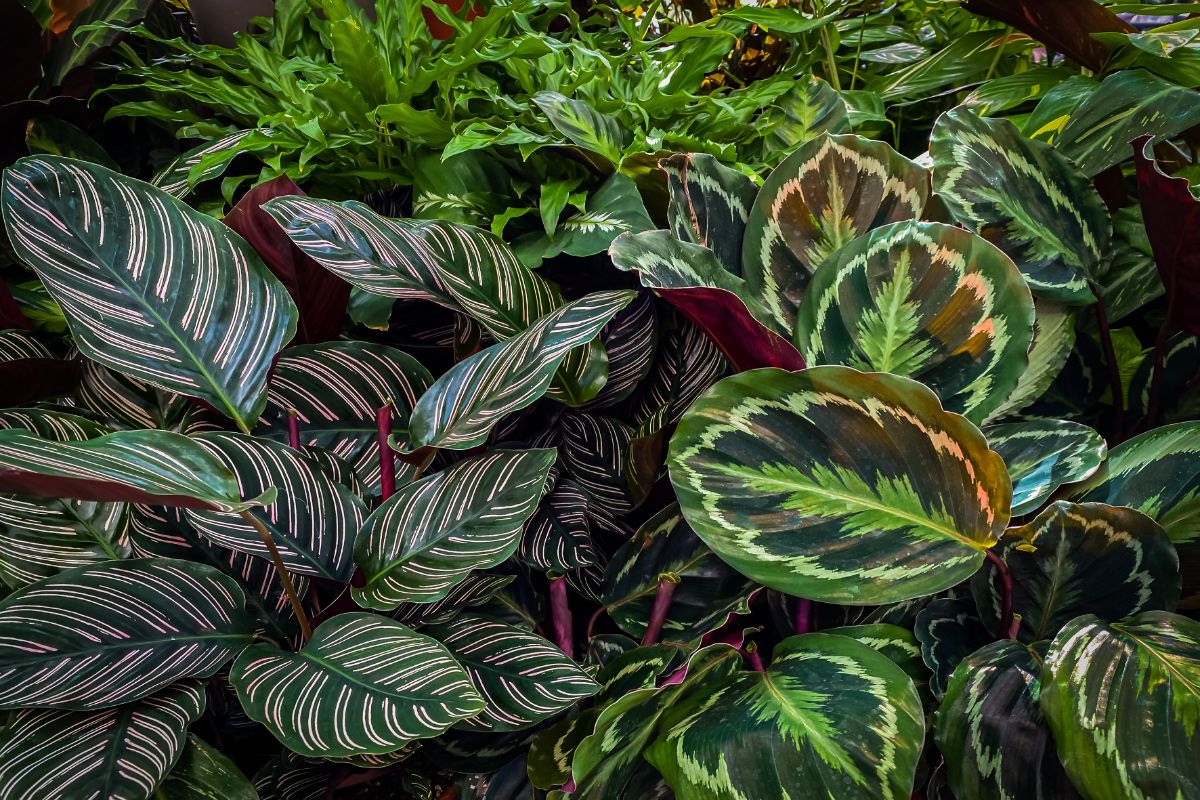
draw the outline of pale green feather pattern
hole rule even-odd
[[[865,310],[858,322],[858,333],[862,354],[855,353],[849,366],[866,371],[880,371],[907,376],[921,367],[932,350],[927,343],[913,337],[920,327],[917,305],[908,300],[914,286],[909,272],[910,258],[905,251],[897,265],[895,275],[884,283],[875,299],[876,307]],[[806,358],[814,359],[806,353]]]

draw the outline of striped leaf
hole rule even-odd
[[[320,625],[303,649],[292,654],[266,643],[246,648],[234,663],[229,675],[246,712],[292,751],[303,756],[327,758],[390,753],[417,739],[435,736],[458,721],[478,714],[486,706],[463,670],[439,642],[386,618],[364,613],[342,614]]]
[[[497,575],[482,573],[472,573],[457,584],[441,600],[431,603],[403,603],[388,614],[389,617],[414,628],[429,624],[445,623],[451,620],[463,610],[485,604],[494,597],[497,593],[515,580],[514,575]]]
[[[210,676],[253,640],[254,620],[244,609],[245,597],[235,582],[210,567],[171,559],[139,559],[109,562],[72,569],[15,592],[0,602],[0,708],[43,707],[83,710],[107,708],[138,700],[184,678]]]
[[[1011,394],[1024,370],[1033,334],[1034,309],[1029,290],[1010,259],[986,241],[956,227],[935,223],[901,222],[873,230],[832,254],[813,274],[797,317],[796,342],[807,364],[840,364],[860,369],[914,377],[938,393],[944,407],[979,423]]]
[[[608,379],[595,397],[583,405],[588,410],[614,405],[630,396],[651,371],[659,341],[659,330],[657,304],[651,291],[641,291],[633,301],[614,317],[601,333],[600,342],[607,354],[608,364]]]
[[[562,574],[596,563],[598,557],[592,539],[588,515],[588,496],[578,484],[566,478],[557,480],[553,489],[542,498],[536,510],[526,523],[517,553],[519,560],[541,571]]]
[[[254,786],[230,759],[195,735],[190,733],[187,738],[187,745],[175,767],[155,792],[154,800],[260,800]]]
[[[633,448],[638,440],[638,433],[635,428],[617,419],[591,414],[569,414],[561,419],[562,440],[560,444],[564,467],[592,501],[618,514],[630,513],[644,501],[657,474],[656,469],[640,475],[630,465]]]
[[[725,372],[725,363],[714,343],[697,326],[676,314],[673,323],[664,332],[648,376],[635,394],[634,415],[635,419],[644,419],[662,408],[667,408],[665,424],[675,424],[695,399]]]
[[[1063,484],[1081,481],[1095,473],[1107,455],[1107,444],[1097,432],[1081,424],[1062,420],[1030,420],[1032,421],[991,425],[982,429],[990,447],[1002,456],[1013,485],[1012,512],[1014,516],[1034,511]]]
[[[553,91],[542,91],[533,95],[531,99],[559,133],[572,143],[587,152],[596,154],[615,164],[620,162],[627,134],[618,119],[609,115],[598,112],[585,101],[572,99]]]
[[[345,487],[334,482],[324,470],[301,453],[281,443],[228,432],[198,434],[194,439],[237,477],[240,494],[254,496],[272,487],[277,487],[278,495],[273,501],[250,511],[268,528],[284,565],[289,571],[343,582],[348,581],[354,570],[354,541],[367,513],[364,504]],[[187,513],[188,521],[206,538],[225,548],[270,560],[272,556],[257,530],[239,515],[220,511],[194,510]]]
[[[1051,734],[1039,706],[1041,667],[1047,642],[1031,648],[1007,639],[987,644],[967,657],[956,669],[934,721],[934,738],[945,760],[950,788],[962,800],[1006,800],[1010,798],[1038,798],[1042,800],[1077,800],[1078,796],[1058,759]]]
[[[441,599],[472,570],[493,567],[510,557],[518,545],[523,525],[535,509],[556,453],[553,449],[517,451],[497,450],[461,461],[447,469],[403,487],[366,519],[356,546],[355,558],[365,578],[365,584],[352,590],[355,601],[367,608],[391,610],[403,602],[433,602]]]
[[[112,798],[118,800],[146,800],[176,763],[187,741],[186,728],[200,717],[206,706],[203,684],[186,681],[129,704],[96,711],[29,709],[18,712],[0,740],[0,797],[28,800],[60,800],[64,798]]]
[[[687,411],[672,440],[668,460],[671,478],[688,523],[716,554],[751,580],[795,596],[845,604],[884,604],[943,590],[974,574],[1007,522],[1012,489],[999,456],[989,450],[981,433],[962,417],[943,411],[932,391],[906,378],[839,367],[818,367],[795,373],[763,369],[723,379]],[[851,449],[845,442],[866,443]]]
[[[931,671],[930,688],[934,696],[940,699],[945,692],[954,671],[964,658],[995,638],[984,626],[973,598],[967,596],[952,598],[936,598],[917,614],[914,633],[921,646],[922,658]]]
[[[1200,622],[1163,612],[1147,612],[1122,622],[1106,624],[1089,615],[1073,620],[1058,634],[1049,650],[1042,673],[1041,707],[1052,730],[1061,760],[1074,785],[1090,800],[1144,800],[1200,796],[1200,693]]]
[[[1050,638],[1069,621],[1088,612],[1106,620],[1115,620],[1149,610],[1173,611],[1180,596],[1179,556],[1159,524],[1133,509],[1096,503],[1075,504],[1061,501],[1051,505],[1028,525],[1009,529],[997,547],[1013,578],[1012,602],[1014,612],[1020,616],[1019,638],[1026,643]],[[1001,615],[1001,600],[995,568],[990,561],[972,578],[971,587],[984,625],[997,632]]]
[[[1181,421],[1198,416],[1193,410],[1200,407],[1200,388],[1191,382],[1193,377],[1200,372],[1200,337],[1180,332],[1170,337],[1165,344],[1160,374],[1160,383],[1159,395],[1162,406],[1160,419],[1170,422]],[[1139,419],[1149,413],[1150,399],[1153,388],[1155,368],[1155,359],[1151,357],[1143,360],[1132,378],[1128,391],[1128,410],[1133,418]]]
[[[296,310],[285,290],[246,243],[218,221],[194,210],[159,189],[85,162],[48,156],[23,159],[5,172],[2,194],[3,213],[8,235],[20,259],[31,265],[66,315],[75,343],[83,354],[101,364],[156,386],[206,401],[248,431],[266,402],[265,385],[272,357],[295,334]]]
[[[644,755],[658,769],[679,800],[732,800],[743,797],[774,798],[822,795],[876,800],[910,798],[924,734],[924,715],[913,682],[890,659],[865,645],[846,637],[820,633],[788,638],[775,647],[771,664],[764,672],[740,672],[700,682],[673,702],[659,721],[659,734]]]
[[[988,416],[985,422],[992,422],[1012,415],[1024,409],[1042,396],[1060,375],[1074,348],[1076,339],[1075,325],[1076,315],[1075,311],[1063,305],[1047,300],[1035,300],[1035,315],[1033,333],[1033,341],[1028,354],[1028,364],[1008,398]]]
[[[234,513],[274,500],[274,490],[268,487],[254,499],[243,500],[234,475],[198,442],[181,434],[151,430],[123,431],[81,441],[57,442],[20,430],[0,431],[0,488],[27,495],[101,501],[125,501],[203,509],[216,509]]]
[[[188,398],[173,392],[162,390],[143,381],[132,378],[86,359],[82,367],[82,376],[75,395],[76,402],[82,408],[110,421],[118,428],[175,430],[184,433],[197,419],[198,406]]]
[[[599,687],[577,664],[540,636],[485,617],[467,614],[459,616],[451,623],[430,629],[430,635],[442,642],[467,673],[486,705],[480,714],[457,724],[459,728],[497,732],[522,730],[571,706],[578,701],[595,694]]]
[[[266,763],[254,776],[254,787],[261,800],[323,800],[331,783],[344,769],[332,760],[313,760],[301,758],[285,748],[280,755]]]
[[[556,370],[572,349],[591,341],[612,318],[636,296],[632,291],[609,291],[590,294],[543,317],[522,332],[460,362],[439,378],[419,400],[410,419],[408,450],[426,446],[453,449],[467,449],[484,443],[492,427],[505,415],[529,406],[546,393]]]
[[[836,249],[879,225],[920,217],[928,196],[928,176],[924,169],[895,152],[888,145],[854,136],[825,134],[804,144],[772,171],[757,196],[749,216],[743,244],[743,273],[750,291],[766,306],[780,329],[788,333],[794,328],[796,313],[812,274]]]
[[[249,146],[271,136],[269,129],[246,129],[234,131],[211,141],[187,150],[158,171],[150,180],[150,184],[173,196],[181,199],[187,197],[198,184],[221,176],[232,161]]]
[[[980,117],[966,108],[957,108],[938,117],[930,141],[930,154],[934,163],[934,188],[957,220],[1001,248],[1013,259],[1035,295],[1070,305],[1086,305],[1095,301],[1087,281],[1108,250],[1112,231],[1108,212],[1097,191],[1073,163],[1050,145],[1024,137],[1014,124],[1005,119]]]
[[[741,275],[741,243],[750,209],[758,190],[752,179],[740,172],[725,166],[712,155],[694,153],[686,154],[680,153],[660,161],[659,166],[667,176],[669,199],[667,214],[670,230],[677,239],[711,249],[724,270],[734,275]]]
[[[910,677],[922,698],[923,704],[927,699],[930,670],[924,662],[920,644],[915,635],[910,629],[895,624],[875,622],[828,629],[823,632],[849,637],[875,650],[888,658]]]

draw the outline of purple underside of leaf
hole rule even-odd
[[[800,354],[792,344],[753,318],[740,298],[725,289],[703,287],[656,289],[659,294],[705,332],[738,372],[767,367],[776,367],[792,371],[804,369],[806,365]]]
[[[1092,38],[1092,34],[1105,32],[1136,33],[1137,29],[1095,0],[967,0],[963,6],[970,12],[1008,24],[1095,72],[1102,69],[1109,54],[1109,47]]]
[[[31,325],[15,300],[6,283],[0,280],[0,330],[14,329],[31,330]]]
[[[224,219],[226,224],[248,242],[271,271],[284,285],[296,304],[300,315],[298,329],[292,344],[314,344],[338,338],[349,301],[350,285],[301,252],[275,220],[262,209],[263,204],[277,197],[306,194],[290,179],[282,176],[252,188],[234,207]]]
[[[1192,195],[1188,180],[1167,175],[1154,158],[1148,135],[1133,142],[1137,174],[1137,179],[1143,217],[1157,267],[1166,290],[1171,326],[1195,334],[1200,334],[1200,202]]]
[[[201,499],[184,496],[152,494],[120,483],[100,480],[50,476],[20,470],[0,468],[0,492],[40,497],[65,498],[105,502],[128,502],[140,504],[211,510],[219,510],[212,504]]]
[[[81,376],[81,368],[77,361],[72,360],[41,358],[26,358],[0,363],[0,407],[10,408],[43,399],[63,396],[73,392]]]

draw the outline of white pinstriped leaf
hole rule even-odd
[[[200,183],[220,176],[235,157],[241,153],[243,142],[254,135],[269,136],[271,131],[264,129],[249,129],[235,131],[184,152],[151,177],[150,183],[176,198],[184,198]]]
[[[92,164],[51,156],[24,158],[4,173],[3,214],[9,237],[18,256],[35,269],[51,296],[61,305],[79,351],[96,362],[161,388],[205,400],[247,431],[266,402],[265,384],[272,357],[295,333],[297,311],[283,286],[275,279],[248,245],[225,226],[154,187]]]
[[[608,378],[600,392],[583,406],[586,410],[612,405],[628,397],[647,375],[652,367],[659,339],[656,304],[653,293],[643,290],[635,300],[618,314],[602,333],[600,340],[607,354],[608,362]]]
[[[579,485],[567,479],[559,479],[553,488],[541,501],[537,509],[527,522],[519,547],[518,556],[521,561],[542,571],[564,573],[596,563],[598,558],[590,532],[587,495]]]
[[[632,511],[638,504],[633,493],[633,479],[628,466],[631,447],[637,436],[637,429],[619,420],[593,414],[569,414],[561,419],[563,463],[566,469],[591,498],[616,513],[623,514]]]
[[[0,602],[0,708],[43,707],[89,710],[110,707],[137,700],[187,677],[209,677],[252,640],[254,618],[244,610],[245,595],[232,579],[207,566],[171,559],[138,559],[108,562],[69,570],[20,590]]]
[[[0,330],[0,362],[4,362],[25,359],[48,359],[56,357],[48,348],[29,332],[17,329]]]
[[[266,763],[254,776],[254,786],[261,800],[322,800],[325,796],[330,783],[339,773],[342,768],[336,762],[325,760],[320,761],[305,759],[284,748],[280,755]]]
[[[590,294],[541,318],[527,329],[509,339],[461,361],[437,380],[417,403],[410,420],[408,448],[414,449],[424,446],[454,449],[467,449],[484,443],[490,430],[501,417],[529,406],[547,392],[555,371],[572,349],[591,341],[610,320],[637,295],[631,291],[607,291]]]
[[[430,634],[441,641],[465,670],[487,705],[479,715],[458,723],[459,728],[497,732],[522,730],[596,693],[600,686],[573,661],[545,639],[531,632],[485,617],[462,614],[449,624],[432,628]]]
[[[237,476],[240,494],[253,496],[273,486],[278,488],[278,496],[274,501],[251,511],[270,531],[285,567],[290,571],[341,581],[348,580],[353,571],[353,543],[367,513],[364,504],[345,487],[334,482],[322,468],[299,452],[281,443],[230,432],[198,434],[194,439]],[[257,530],[238,515],[207,510],[188,511],[188,519],[206,538],[226,548],[267,559],[272,558]]]
[[[50,709],[29,709],[18,712],[0,742],[0,798],[29,800],[146,800],[178,760],[185,744],[187,727],[202,715],[206,705],[203,684],[188,681],[177,684],[133,703],[113,708],[87,712]]]
[[[694,400],[723,374],[726,368],[725,360],[711,339],[699,327],[675,313],[675,326],[663,333],[651,370],[635,396],[634,419],[646,419],[663,407],[668,409],[665,423],[676,424]]]
[[[525,520],[534,512],[555,455],[554,449],[517,451],[497,450],[461,461],[441,472],[405,486],[371,514],[363,526],[354,556],[367,581],[364,586],[352,589],[354,600],[363,606],[388,611],[403,602],[434,602],[444,596],[472,570],[496,566],[515,552]]]
[[[464,609],[485,604],[501,590],[515,580],[515,575],[498,575],[483,573],[472,573],[451,589],[444,598],[432,603],[403,603],[387,615],[391,618],[414,628],[429,624],[447,623]]]
[[[75,399],[80,407],[111,421],[118,428],[140,428],[185,431],[194,420],[198,408],[188,398],[150,385],[85,359],[83,364],[80,382],[76,390]]]
[[[485,705],[467,676],[441,643],[386,618],[366,613],[341,614],[319,626],[301,652],[287,653],[268,643],[247,648],[235,661],[229,676],[247,713],[293,751],[304,756],[333,758],[394,752],[415,739],[435,736],[458,721],[476,715]]]

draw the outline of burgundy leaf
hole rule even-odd
[[[705,287],[691,287],[654,290],[705,332],[737,372],[766,367],[776,367],[793,371],[806,368],[805,362],[796,348],[781,336],[768,329],[755,319],[738,296],[724,289]]]
[[[1191,194],[1188,180],[1167,175],[1155,160],[1150,136],[1144,136],[1134,142],[1138,188],[1143,217],[1157,266],[1166,291],[1169,318],[1166,327],[1200,335],[1200,202]]]
[[[81,377],[81,369],[78,361],[50,358],[21,358],[0,363],[0,407],[10,408],[48,398],[72,394]]]
[[[117,482],[104,480],[51,476],[10,468],[0,468],[0,492],[11,493],[37,497],[68,498],[101,502],[123,502],[197,509],[214,510],[214,505],[202,499],[178,495],[157,495]]]
[[[248,242],[258,253],[268,267],[284,285],[299,309],[299,323],[296,335],[291,344],[313,344],[338,339],[348,305],[350,285],[301,252],[273,218],[261,208],[264,203],[276,197],[305,194],[290,178],[282,176],[252,188],[225,217],[225,223]]]
[[[1110,53],[1109,47],[1092,38],[1092,34],[1105,32],[1136,33],[1137,29],[1094,0],[965,0],[964,8],[973,13],[1008,24],[1093,71],[1101,71]]]
[[[0,329],[15,329],[30,330],[32,326],[18,305],[5,282],[0,279]]]

